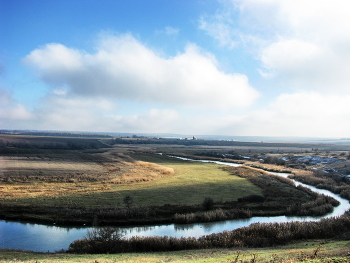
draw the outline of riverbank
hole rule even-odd
[[[316,240],[299,241],[285,246],[281,246],[266,248],[251,249],[247,248],[231,249],[216,249],[194,250],[166,252],[140,253],[106,254],[91,254],[79,255],[63,253],[41,253],[13,250],[0,250],[0,262],[44,262],[48,263],[61,262],[83,262],[98,262],[103,263],[118,262],[122,263],[137,262],[188,262],[192,263],[199,262],[238,262],[242,261],[253,262],[254,257],[256,262],[263,263],[280,262],[278,263],[291,262],[327,262],[342,263],[349,262],[349,254],[350,240]]]
[[[258,223],[228,231],[197,237],[149,236],[133,236],[129,238],[125,238],[122,230],[117,228],[102,228],[90,230],[85,238],[76,240],[70,244],[68,252],[84,254],[85,253],[94,254],[107,253],[109,254],[131,252],[144,252],[167,251],[186,250],[216,248],[266,247],[283,245],[300,240],[315,239],[333,239],[343,235],[348,239],[350,231],[350,211],[339,217],[324,218],[318,221],[306,221],[304,222],[294,221],[282,223]]]

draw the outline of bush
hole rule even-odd
[[[212,210],[214,206],[214,202],[212,198],[210,197],[206,197],[203,202],[202,204],[204,209],[207,211],[210,210]]]
[[[70,244],[68,252],[79,253],[88,253],[92,254],[109,253],[116,253],[116,251],[123,251],[124,247],[125,240],[123,240],[124,234],[119,228],[106,227],[102,228],[96,228],[89,230],[85,239],[80,239],[75,241]]]
[[[126,206],[129,211],[133,203],[133,199],[132,196],[128,195],[127,195],[123,198],[123,202],[125,206]]]

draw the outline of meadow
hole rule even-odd
[[[11,202],[17,200],[22,203],[27,199],[35,198],[37,203],[41,198],[45,202],[55,202],[61,195],[74,199],[74,194],[87,192],[92,193],[96,191],[105,194],[105,204],[115,205],[121,202],[123,194],[133,194],[136,203],[140,205],[162,205],[167,203],[176,204],[197,203],[209,195],[217,199],[231,199],[239,197],[246,191],[250,193],[259,193],[259,189],[245,180],[218,169],[219,165],[194,163],[158,156],[153,156],[152,161],[159,161],[159,164],[141,161],[135,161],[127,162],[119,158],[104,160],[98,156],[78,153],[62,154],[59,161],[52,161],[53,158],[58,159],[56,155],[49,154],[42,158],[38,156],[31,157],[27,156],[2,157],[2,161],[7,166],[3,168],[2,185],[2,197]],[[80,200],[72,200],[72,202],[89,205],[90,201],[81,196]],[[143,155],[133,155],[134,158],[143,159]],[[112,192],[119,192],[120,194],[109,196]],[[185,189],[191,187],[191,192]]]
[[[308,263],[344,263],[349,262],[349,249],[350,245],[349,241],[315,239],[292,243],[284,246],[277,246],[269,248],[262,248],[212,249],[188,250],[164,252],[142,253],[103,254],[78,254],[56,253],[39,253],[22,251],[4,250],[0,250],[0,262],[44,262],[49,263],[64,262],[68,263],[75,262],[94,262],[107,263],[118,262],[122,263],[141,262],[187,262],[196,263],[205,262],[226,263],[230,262],[233,263],[295,263],[299,262]]]

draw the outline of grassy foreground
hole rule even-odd
[[[116,254],[110,255],[106,254],[84,255],[79,255],[60,253],[51,254],[9,250],[0,250],[0,262],[45,262],[49,263],[58,262],[118,262],[242,262],[260,262],[279,263],[296,262],[313,262],[317,263],[326,262],[336,262],[334,263],[350,262],[350,241],[336,241],[310,240],[278,247],[258,249],[249,249],[243,248],[239,250],[235,249],[218,249],[196,250],[169,252],[145,253],[134,253]]]

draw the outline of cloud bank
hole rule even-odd
[[[220,127],[219,134],[225,134],[230,135],[226,132],[231,130],[231,134],[268,136],[284,136],[317,137],[339,137],[347,138],[350,130],[350,123],[346,120],[350,120],[350,95],[324,95],[318,92],[308,92],[304,91],[292,94],[282,94],[274,101],[265,108],[247,113],[247,114],[239,116],[232,115],[221,119],[219,127]]]
[[[191,44],[187,46],[184,52],[170,58],[160,57],[157,53],[146,47],[129,34],[118,37],[110,36],[101,39],[94,54],[90,54],[83,51],[73,49],[57,43],[48,44],[33,51],[24,58],[24,62],[35,70],[41,79],[56,89],[65,87],[70,93],[81,96],[135,100],[145,103],[159,103],[178,106],[209,108],[221,108],[226,109],[234,107],[245,107],[251,105],[258,96],[258,92],[249,85],[248,79],[245,75],[237,74],[229,74],[221,72],[213,55],[203,52],[195,45]]]
[[[348,0],[327,0],[323,1],[313,0],[297,0],[293,1],[283,0],[228,0],[222,2],[222,8],[211,15],[204,15],[199,19],[198,27],[209,35],[222,47],[226,47],[228,51],[238,46],[254,54],[261,67],[257,69],[263,78],[269,80],[271,92],[275,96],[270,103],[257,110],[240,115],[227,115],[220,119],[218,134],[227,133],[244,135],[289,136],[321,136],[348,137],[350,130],[350,112],[346,105],[350,105],[350,22],[348,14],[349,9]]]
[[[334,91],[349,92],[348,85],[350,81],[350,25],[348,17],[349,8],[348,1],[344,0],[297,0],[293,1],[283,0],[271,0],[267,1],[255,0],[230,0],[224,2],[223,9],[218,11],[215,15],[202,17],[199,23],[199,27],[221,43],[231,48],[234,41],[254,50],[256,57],[261,63],[260,71],[264,77],[276,77],[296,89],[320,91]],[[234,24],[232,14],[238,14]]]
[[[33,117],[31,113],[26,109],[24,105],[20,103],[11,97],[11,94],[4,90],[0,88],[0,123],[3,127],[8,125],[8,122],[14,125],[14,123],[29,120]]]

